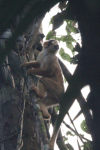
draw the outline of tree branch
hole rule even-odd
[[[83,113],[84,116],[90,132],[90,135],[92,130],[93,130],[92,125],[92,117],[89,110],[85,111]],[[67,68],[60,59],[58,59],[63,72],[63,74],[67,82],[68,81],[69,82],[72,75],[71,74]],[[86,102],[81,93],[82,92],[80,92],[77,98],[77,100],[81,108],[83,108],[83,107],[86,103]]]

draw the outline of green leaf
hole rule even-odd
[[[49,31],[46,37],[46,40],[55,39],[56,39],[55,35],[56,37],[56,32],[51,30],[52,31]]]
[[[66,26],[66,30],[70,30],[68,31],[75,33],[79,33],[79,32],[78,28],[74,27],[73,22],[74,24],[73,20],[65,20],[67,24]]]
[[[66,79],[64,77],[64,81],[66,84]]]
[[[72,26],[71,25],[70,30],[74,33],[79,33],[79,31],[76,27]]]
[[[63,48],[61,48],[59,52],[59,53],[62,58],[63,59],[68,61],[69,63],[71,59],[70,56],[71,55],[69,55],[66,53],[65,53]]]
[[[70,20],[66,19],[65,20],[68,25],[72,25],[70,24],[74,21],[72,20]]]
[[[71,36],[67,36],[67,42],[75,42],[76,40],[70,35]]]
[[[67,133],[65,134],[72,136],[76,136],[70,132],[72,131],[67,131]]]
[[[48,25],[53,24],[54,20],[53,22],[53,17],[52,17],[49,23],[50,24]]]
[[[67,36],[61,36],[60,38],[62,42],[66,42],[67,40]]]
[[[64,142],[69,140],[68,139],[68,138],[64,136],[63,137]]]
[[[73,50],[73,46],[72,42],[66,42],[66,46],[72,51]]]
[[[75,42],[75,39],[71,36],[61,36],[60,38],[62,42]]]
[[[65,31],[66,30],[68,37],[70,35],[71,31],[66,25]]]
[[[90,134],[89,130],[85,121],[84,119],[81,124],[81,129],[85,132],[89,134]]]
[[[59,106],[55,107],[56,112],[60,111],[59,110]]]
[[[61,38],[57,37],[56,38],[57,41],[61,41]]]

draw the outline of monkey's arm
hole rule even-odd
[[[40,67],[40,63],[37,61],[33,61],[31,62],[26,62],[21,65],[21,67],[30,67],[39,68]]]
[[[50,70],[43,69],[39,68],[40,69],[30,69],[27,71],[27,75],[29,75],[33,74],[34,75],[38,75],[46,77],[51,77],[53,74],[54,73]]]

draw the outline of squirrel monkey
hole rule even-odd
[[[48,107],[56,105],[60,102],[57,100],[61,99],[62,95],[63,95],[64,91],[63,79],[60,66],[57,58],[55,54],[59,48],[57,41],[53,40],[47,40],[49,41],[45,41],[43,45],[43,51],[39,53],[37,60],[38,61],[26,62],[20,66],[25,67],[33,67],[27,71],[27,75],[36,75],[43,76],[39,79],[37,87],[33,86],[32,85],[31,90],[34,90],[37,95],[40,99],[39,98],[38,102],[40,105],[40,110],[42,111],[44,119],[50,119],[51,117],[51,116],[48,111]]]

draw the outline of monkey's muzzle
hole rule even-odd
[[[54,47],[57,51],[59,49],[59,45],[54,45]]]

